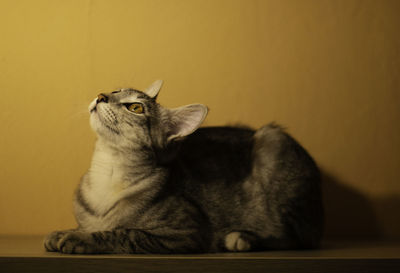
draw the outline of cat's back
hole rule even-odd
[[[217,149],[221,150],[226,149],[230,149],[238,146],[238,145],[242,148],[251,148],[255,131],[248,127],[221,126],[215,127],[202,127],[197,130],[186,138],[182,143],[182,152],[193,149],[202,150],[204,149],[209,150],[213,150]]]
[[[318,175],[318,170],[313,160],[306,150],[280,126],[274,123],[270,123],[256,130],[246,127],[232,127],[228,126],[218,127],[204,127],[199,129],[180,142],[176,151],[176,156],[173,165],[174,169],[178,168],[181,173],[180,177],[190,176],[189,178],[206,183],[216,180],[228,181],[230,182],[241,181],[250,175],[257,176],[264,176],[265,171],[286,175],[286,172],[280,173],[282,168],[294,173],[295,176],[313,176]]]
[[[196,180],[201,180],[206,183],[216,179],[218,180],[237,181],[242,179],[249,174],[252,164],[252,151],[254,142],[254,138],[255,131],[246,127],[234,127],[227,126],[223,127],[206,127],[200,128],[180,143],[177,157],[181,168],[185,169],[187,174],[189,171],[191,176],[196,177]]]

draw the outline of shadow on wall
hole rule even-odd
[[[397,216],[400,210],[400,196],[394,196],[371,200],[362,194],[340,182],[328,173],[322,171],[322,188],[325,211],[325,239],[336,238],[346,238],[361,239],[367,237],[371,239],[388,238],[398,237],[398,230],[400,230],[400,218]]]

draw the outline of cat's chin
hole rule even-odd
[[[113,133],[111,129],[107,127],[102,123],[98,117],[96,110],[92,110],[90,117],[90,125],[92,129],[96,134],[99,137],[107,139],[111,139],[113,137]]]
[[[97,133],[98,130],[101,125],[99,120],[98,117],[96,117],[97,114],[95,110],[92,110],[90,113],[90,125],[93,131],[95,131]]]

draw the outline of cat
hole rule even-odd
[[[323,210],[321,202],[320,177],[318,169],[310,155],[290,136],[279,126],[273,123],[256,130],[244,127],[209,127],[199,128],[208,113],[208,108],[201,104],[193,104],[173,109],[165,108],[155,102],[163,81],[156,81],[143,92],[133,89],[122,89],[106,94],[100,94],[89,106],[91,128],[97,133],[97,140],[90,168],[83,177],[75,194],[74,205],[78,228],[50,233],[44,240],[45,250],[66,253],[88,254],[99,253],[159,253],[157,254],[255,251],[283,249],[315,248],[319,246],[323,228]]]

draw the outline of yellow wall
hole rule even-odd
[[[41,234],[52,230],[73,227],[72,194],[81,176],[88,167],[95,138],[88,125],[87,105],[97,93],[129,86],[141,89],[160,77],[166,81],[159,102],[169,107],[198,102],[208,105],[211,109],[205,125],[243,123],[257,127],[274,120],[284,125],[313,155],[323,170],[325,183],[324,191],[327,208],[327,235],[362,235],[400,237],[399,211],[400,207],[400,1],[333,1],[180,0],[102,1],[98,0],[30,1],[1,0],[0,8],[0,234]]]

